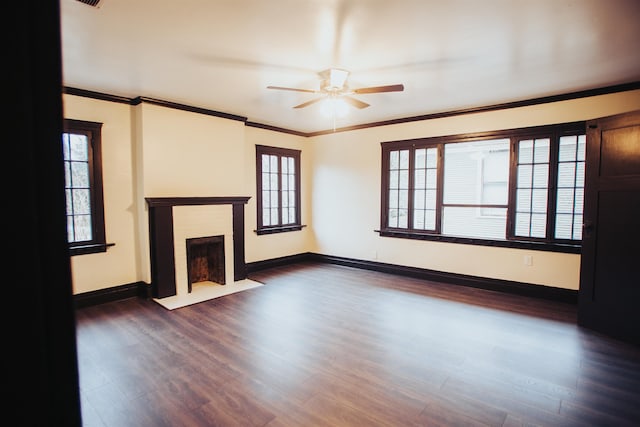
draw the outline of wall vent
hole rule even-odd
[[[94,7],[99,8],[103,0],[76,0],[87,5]]]

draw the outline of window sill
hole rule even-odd
[[[524,249],[577,254],[581,253],[581,244],[569,244],[514,240],[489,240],[483,239],[446,236],[435,234],[422,233],[397,230],[373,230],[379,233],[381,237],[391,237],[452,243],[485,246],[501,247],[519,249]]]
[[[82,255],[89,254],[106,252],[109,247],[115,246],[115,243],[106,243],[102,244],[90,244],[86,245],[76,246],[69,247],[70,256]]]
[[[307,225],[289,225],[287,226],[271,227],[267,227],[256,230],[253,231],[258,235],[272,234],[286,232],[294,231],[298,231]]]

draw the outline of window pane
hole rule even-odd
[[[425,190],[415,190],[414,195],[414,209],[424,209],[425,206],[426,194]]]
[[[69,160],[84,161],[88,161],[88,139],[86,135],[76,134],[70,134],[70,149]]]
[[[436,222],[436,214],[435,210],[426,210],[425,215],[425,229],[431,230],[435,230]]]
[[[558,214],[556,216],[556,220],[555,239],[571,239],[572,232],[573,223],[572,225],[573,215],[562,214]]]
[[[556,213],[567,213],[572,214],[574,209],[574,188],[562,188],[557,190]]]
[[[426,187],[426,170],[424,169],[417,169],[415,172],[415,182],[414,184],[415,188],[419,188],[422,189]]]
[[[436,194],[437,196],[436,190],[427,190],[426,193],[426,199],[425,208],[435,210],[436,206]]]
[[[546,219],[548,204],[549,169],[550,153],[550,138],[541,138],[533,140],[529,139],[518,141],[517,177],[516,204],[515,222],[513,231],[515,236],[542,238],[546,238]]]
[[[399,207],[402,208],[408,208],[408,190],[400,190],[399,193]]]
[[[407,170],[402,170],[400,171],[399,180],[399,188],[404,189],[408,189],[409,185],[409,175]]]
[[[72,193],[72,189],[67,189],[65,190],[66,204],[66,209],[67,215],[72,215],[73,213]]]
[[[263,208],[269,208],[270,206],[270,192],[268,191],[263,191],[262,194],[262,204]]]
[[[435,148],[429,148],[427,151],[427,165],[426,163],[427,168],[436,168],[437,166],[437,149]]]
[[[398,188],[399,184],[399,172],[394,170],[392,170],[391,172],[390,170],[389,183],[389,188],[394,189]]]
[[[400,153],[400,169],[408,169],[409,167],[409,150],[402,150]]]
[[[585,173],[585,165],[584,161],[577,163],[576,168],[576,186],[579,187],[584,187]]]
[[[398,226],[398,209],[396,208],[391,208],[389,209],[388,218],[388,226],[390,227],[397,228]]]
[[[532,202],[531,211],[539,213],[545,213],[547,209],[547,195],[548,193],[546,189],[533,189],[532,192]]]
[[[262,189],[265,190],[269,190],[270,188],[270,174],[266,173],[262,173]]]
[[[270,209],[268,208],[263,208],[263,215],[262,222],[263,226],[268,226],[272,225],[271,222]]]
[[[533,140],[524,140],[519,142],[519,151],[518,153],[519,163],[533,163]]]
[[[577,160],[580,161],[585,161],[586,143],[586,135],[579,135],[578,137],[578,141]]]
[[[562,188],[563,187],[569,187],[573,188],[575,181],[575,165],[574,161],[569,163],[560,163],[558,166],[558,187]]]
[[[559,145],[559,149],[558,158],[560,162],[567,161],[572,161],[576,160],[577,140],[577,136],[564,136],[560,138]]]
[[[401,228],[408,228],[408,211],[405,209],[400,209],[398,212],[398,227]]]
[[[516,213],[515,228],[515,235],[519,236],[530,237],[530,226],[531,216],[528,212],[526,213]]]
[[[534,163],[545,163],[549,162],[549,154],[550,140],[547,138],[543,139],[536,139],[534,142]]]
[[[473,207],[444,207],[442,221],[443,234],[453,236],[503,240],[506,236],[506,226],[507,208],[496,209],[497,216],[484,216],[480,215],[479,208]]]
[[[276,208],[271,208],[271,225],[277,225],[278,223],[278,209]]]
[[[532,189],[518,189],[516,197],[516,212],[530,212],[531,208],[531,203]]]
[[[278,172],[278,157],[274,155],[270,155],[272,156],[269,156],[270,160],[270,166],[269,171],[272,173]]]
[[[282,157],[281,160],[281,170],[283,174],[287,174],[288,172],[288,158],[286,157]]]
[[[67,238],[68,242],[73,242],[75,241],[74,232],[74,217],[72,216],[67,216]]]
[[[398,201],[399,199],[398,194],[398,190],[394,189],[390,189],[392,190],[389,190],[389,199],[388,204],[390,208],[397,208],[398,206]]]
[[[584,197],[584,173],[585,135],[572,135],[560,137],[559,153],[558,174],[556,196],[556,219],[555,239],[581,239],[582,229],[582,216]]]
[[[76,215],[87,215],[91,213],[90,198],[90,191],[87,189],[75,189],[71,191],[72,196],[73,214]]]
[[[269,172],[270,166],[269,155],[264,154],[261,156],[262,160],[262,172]]]
[[[414,211],[414,223],[413,227],[416,229],[424,229],[425,215],[425,211],[421,209]]]
[[[582,188],[575,188],[574,212],[580,214],[584,213],[583,212],[584,196],[584,189]]]
[[[574,223],[573,234],[572,238],[575,240],[581,240],[582,238],[582,230],[583,216],[581,215],[575,215],[574,218]]]
[[[74,218],[74,242],[83,241],[88,241],[92,240],[92,232],[91,215],[75,215]]]
[[[545,238],[546,234],[546,214],[533,213],[531,216],[531,237]]]
[[[446,144],[444,148],[444,171],[443,196],[445,204],[483,204],[482,196],[485,185],[490,184],[503,193],[497,198],[506,202],[508,191],[509,161],[509,139],[476,141],[465,143],[456,143]]]
[[[390,154],[390,170],[397,170],[399,167],[399,151],[391,151]]]
[[[437,188],[437,170],[435,169],[429,169],[425,172],[427,172],[426,178],[426,188],[435,189]]]
[[[518,167],[517,180],[517,184],[518,188],[532,188],[533,167],[530,165],[521,165]]]
[[[415,168],[418,169],[425,169],[426,167],[426,149],[416,149],[415,152]]]
[[[533,187],[538,188],[545,188],[548,186],[548,182],[549,164],[535,164],[533,171]]]

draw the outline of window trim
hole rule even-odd
[[[89,138],[89,154],[88,159],[90,180],[91,198],[92,240],[79,242],[68,242],[69,251],[71,256],[78,255],[106,252],[107,248],[114,245],[106,243],[106,237],[104,215],[104,207],[101,148],[101,135],[102,123],[70,119],[64,119],[63,128],[63,133],[74,133],[87,135]]]
[[[256,145],[256,172],[257,228],[255,232],[259,235],[279,233],[283,232],[298,231],[304,227],[301,223],[301,150],[280,147],[276,147],[261,145]],[[278,156],[278,164],[281,164],[281,157],[290,157],[294,158],[295,180],[295,223],[275,226],[264,226],[262,219],[263,210],[262,201],[262,154]],[[282,177],[282,171],[278,170],[278,177],[279,184],[278,191],[278,218],[281,223],[282,216],[282,205],[281,201],[282,193],[282,187],[281,183]]]
[[[580,134],[586,134],[586,121],[567,123],[455,135],[394,141],[381,142],[381,179],[380,230],[374,230],[384,237],[393,237],[454,243],[539,250],[555,252],[580,253],[582,244],[573,240],[555,239],[553,235],[555,228],[558,156],[558,144],[561,136]],[[497,240],[441,235],[440,231],[442,226],[444,161],[444,145],[451,143],[469,142],[502,138],[510,138],[509,181],[505,240]],[[436,226],[434,231],[388,227],[388,208],[389,169],[390,151],[408,149],[410,166],[409,175],[409,186],[411,192],[414,167],[413,164],[415,149],[436,147],[438,151],[437,168],[438,186],[436,196]],[[549,167],[547,203],[547,230],[545,238],[538,238],[515,236],[515,204],[517,168],[516,167],[517,157],[515,151],[519,140],[527,139],[549,137],[551,141]],[[408,212],[411,212],[413,194],[409,194]],[[411,226],[411,215],[407,222]]]

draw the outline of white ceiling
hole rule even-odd
[[[371,106],[361,110],[351,107],[346,117],[336,119],[335,126],[343,127],[519,101],[640,81],[640,0],[186,0],[102,0],[97,9],[75,0],[61,0],[63,84],[68,87],[132,98],[140,96],[246,117],[248,121],[306,133],[328,130],[334,127],[333,118],[322,114],[321,102],[300,110],[291,107],[319,96],[315,94],[266,89],[269,85],[311,89],[320,88],[317,73],[333,66],[350,70],[350,88],[404,83],[404,92],[356,95]]]

